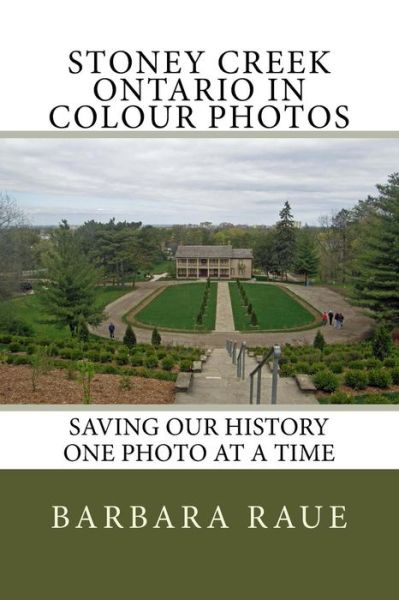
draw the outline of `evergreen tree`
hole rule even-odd
[[[151,344],[154,346],[159,346],[161,343],[161,336],[158,331],[157,328],[154,328],[152,332],[151,340]]]
[[[374,200],[375,212],[365,225],[357,263],[357,274],[354,281],[356,295],[360,305],[369,309],[377,319],[391,325],[399,325],[399,185],[399,174],[390,175],[387,185],[378,185],[379,196]]]
[[[128,324],[123,338],[123,344],[127,346],[129,348],[131,348],[136,345],[136,336],[130,324]]]
[[[298,242],[295,265],[295,269],[297,273],[305,276],[305,285],[307,285],[309,278],[314,276],[317,274],[319,265],[319,257],[318,255],[314,237],[310,233],[305,231]]]
[[[323,335],[320,330],[318,330],[314,339],[313,343],[313,347],[320,350],[322,352],[323,352],[326,345],[325,339]]]
[[[294,261],[296,242],[296,235],[293,216],[292,216],[290,204],[286,201],[283,208],[279,213],[280,219],[276,227],[275,250],[279,267],[279,270],[282,275],[286,275],[292,266]]]
[[[381,326],[376,329],[373,335],[372,341],[372,345],[373,353],[376,358],[380,360],[384,360],[390,353],[392,351],[393,345],[392,337],[386,327]]]
[[[79,322],[82,318],[87,324],[98,325],[104,317],[103,311],[96,305],[95,288],[97,281],[98,274],[82,251],[78,242],[65,219],[53,236],[53,242],[50,250],[43,262],[47,271],[45,284],[41,287],[39,296],[46,311],[51,315],[50,321],[61,327],[67,326],[73,335],[77,334]]]

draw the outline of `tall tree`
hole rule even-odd
[[[52,246],[48,254],[44,259],[44,265],[47,269],[46,282],[42,287],[39,295],[45,308],[50,316],[50,321],[60,326],[68,326],[73,336],[77,333],[79,322],[83,319],[88,323],[94,325],[99,324],[104,317],[103,311],[96,306],[95,287],[99,276],[98,272],[91,264],[82,249],[76,236],[69,227],[67,221],[63,220],[59,227],[53,235]]]
[[[399,184],[399,173],[389,176],[387,185],[377,185],[379,196],[375,198],[374,203],[375,211],[365,224],[357,264],[357,274],[354,280],[356,294],[360,305],[369,309],[378,319],[391,325],[399,325]]]
[[[319,259],[318,252],[314,236],[308,231],[303,231],[300,237],[297,246],[295,265],[295,269],[298,274],[304,275],[305,279],[305,285],[307,285],[310,277],[314,277],[318,273],[319,263]]]
[[[275,249],[281,274],[286,276],[293,264],[295,254],[296,242],[296,234],[295,227],[290,205],[287,200],[279,214],[280,218],[276,226],[276,232],[277,232]]]
[[[21,229],[24,224],[24,217],[13,198],[6,194],[0,193],[0,301],[10,297],[18,288],[20,281],[23,264],[21,253],[30,246],[23,243],[23,238],[21,235]]]

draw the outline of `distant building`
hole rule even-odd
[[[253,255],[251,249],[234,249],[231,245],[213,246],[197,245],[199,246],[181,245],[177,248],[175,257],[176,261],[176,277],[179,279],[197,279],[201,278],[222,279],[249,279],[252,275],[252,269]]]

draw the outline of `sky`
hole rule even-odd
[[[106,221],[115,216],[116,220],[140,221],[155,225],[202,222],[269,225],[276,222],[283,203],[289,200],[295,220],[317,226],[320,216],[333,214],[342,208],[351,208],[359,200],[376,193],[375,184],[385,182],[390,174],[399,170],[399,140],[273,139],[231,139],[0,139],[0,191],[13,197],[32,225],[54,225],[64,218],[76,225],[91,219]]]

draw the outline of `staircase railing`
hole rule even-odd
[[[256,384],[256,404],[260,404],[261,396],[262,378],[261,378],[263,366],[268,362],[269,358],[273,355],[274,359],[273,360],[272,389],[272,393],[271,404],[277,404],[277,391],[278,375],[279,359],[281,356],[281,346],[275,345],[262,359],[252,372],[250,374],[250,404],[253,404],[254,386],[254,379],[257,375]]]
[[[232,359],[232,363],[237,366],[237,377],[245,380],[245,363],[246,343],[242,342],[238,351],[237,346],[237,342],[232,340],[226,340],[226,349],[229,355]]]

